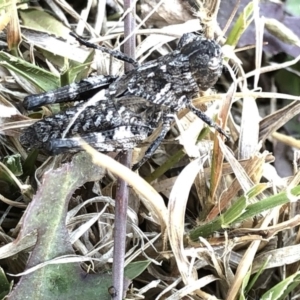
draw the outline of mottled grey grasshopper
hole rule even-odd
[[[139,145],[157,128],[162,125],[160,133],[149,147],[141,161],[132,168],[137,169],[152,155],[164,138],[170,127],[176,113],[184,108],[188,108],[207,124],[226,137],[226,133],[206,115],[192,104],[191,99],[201,91],[205,91],[215,84],[222,72],[223,67],[221,47],[213,40],[207,39],[201,35],[190,33],[183,35],[174,51],[157,59],[138,66],[136,62],[119,52],[110,53],[123,61],[134,63],[135,68],[122,76],[118,77],[108,76],[102,76],[92,77],[47,93],[29,96],[24,99],[24,105],[28,110],[46,104],[90,98],[91,93],[96,93],[89,104],[85,107],[82,103],[52,116],[39,121],[24,130],[20,138],[22,145],[27,148],[37,148],[45,150],[52,155],[67,152],[75,152],[81,150],[82,140],[90,144],[98,150],[103,152],[129,150]],[[98,49],[97,45],[88,43],[77,37],[81,44]]]

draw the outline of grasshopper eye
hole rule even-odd
[[[213,71],[216,70],[218,70],[220,67],[220,59],[216,57],[213,57],[209,62],[208,64],[208,68]]]
[[[132,124],[136,124],[138,120],[137,117],[132,117],[131,119],[130,117],[130,122],[128,123]]]

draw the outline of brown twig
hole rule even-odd
[[[113,281],[113,285],[117,293],[114,298],[120,300],[123,298],[124,269],[126,234],[127,207],[128,205],[128,187],[126,182],[119,178],[117,182],[115,213],[114,236],[113,271],[112,269]],[[132,11],[128,13],[124,20],[124,36],[125,38],[131,34],[135,26],[134,8]],[[135,35],[132,35],[124,44],[124,53],[133,58],[135,57]],[[127,167],[131,166],[132,151],[128,151],[121,157],[120,162]],[[131,0],[124,0],[124,10],[131,8],[133,1]],[[131,64],[125,63],[125,72],[128,72],[133,67]]]

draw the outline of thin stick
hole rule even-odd
[[[126,237],[126,223],[127,217],[128,195],[128,187],[126,182],[119,178],[117,182],[115,212],[114,235],[113,269],[112,271],[113,279],[113,286],[117,292],[115,295],[114,299],[121,300],[126,296],[123,295],[124,287],[124,269]],[[124,36],[125,38],[133,32],[135,26],[134,9],[125,17],[124,24]],[[124,43],[124,53],[128,56],[134,59],[135,55],[135,36],[134,34]],[[124,166],[130,167],[131,163],[132,151],[129,151],[121,157],[120,161]],[[124,9],[125,11],[132,6],[133,0],[124,0]],[[127,72],[133,68],[133,64],[125,63],[125,72]]]

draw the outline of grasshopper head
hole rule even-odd
[[[223,67],[222,60],[222,50],[219,44],[212,40],[207,39],[202,36],[197,36],[194,40],[187,44],[182,47],[181,53],[188,56],[190,66],[190,70],[194,78],[198,84],[200,90],[204,91],[208,89],[214,85],[220,76],[222,72]]]

